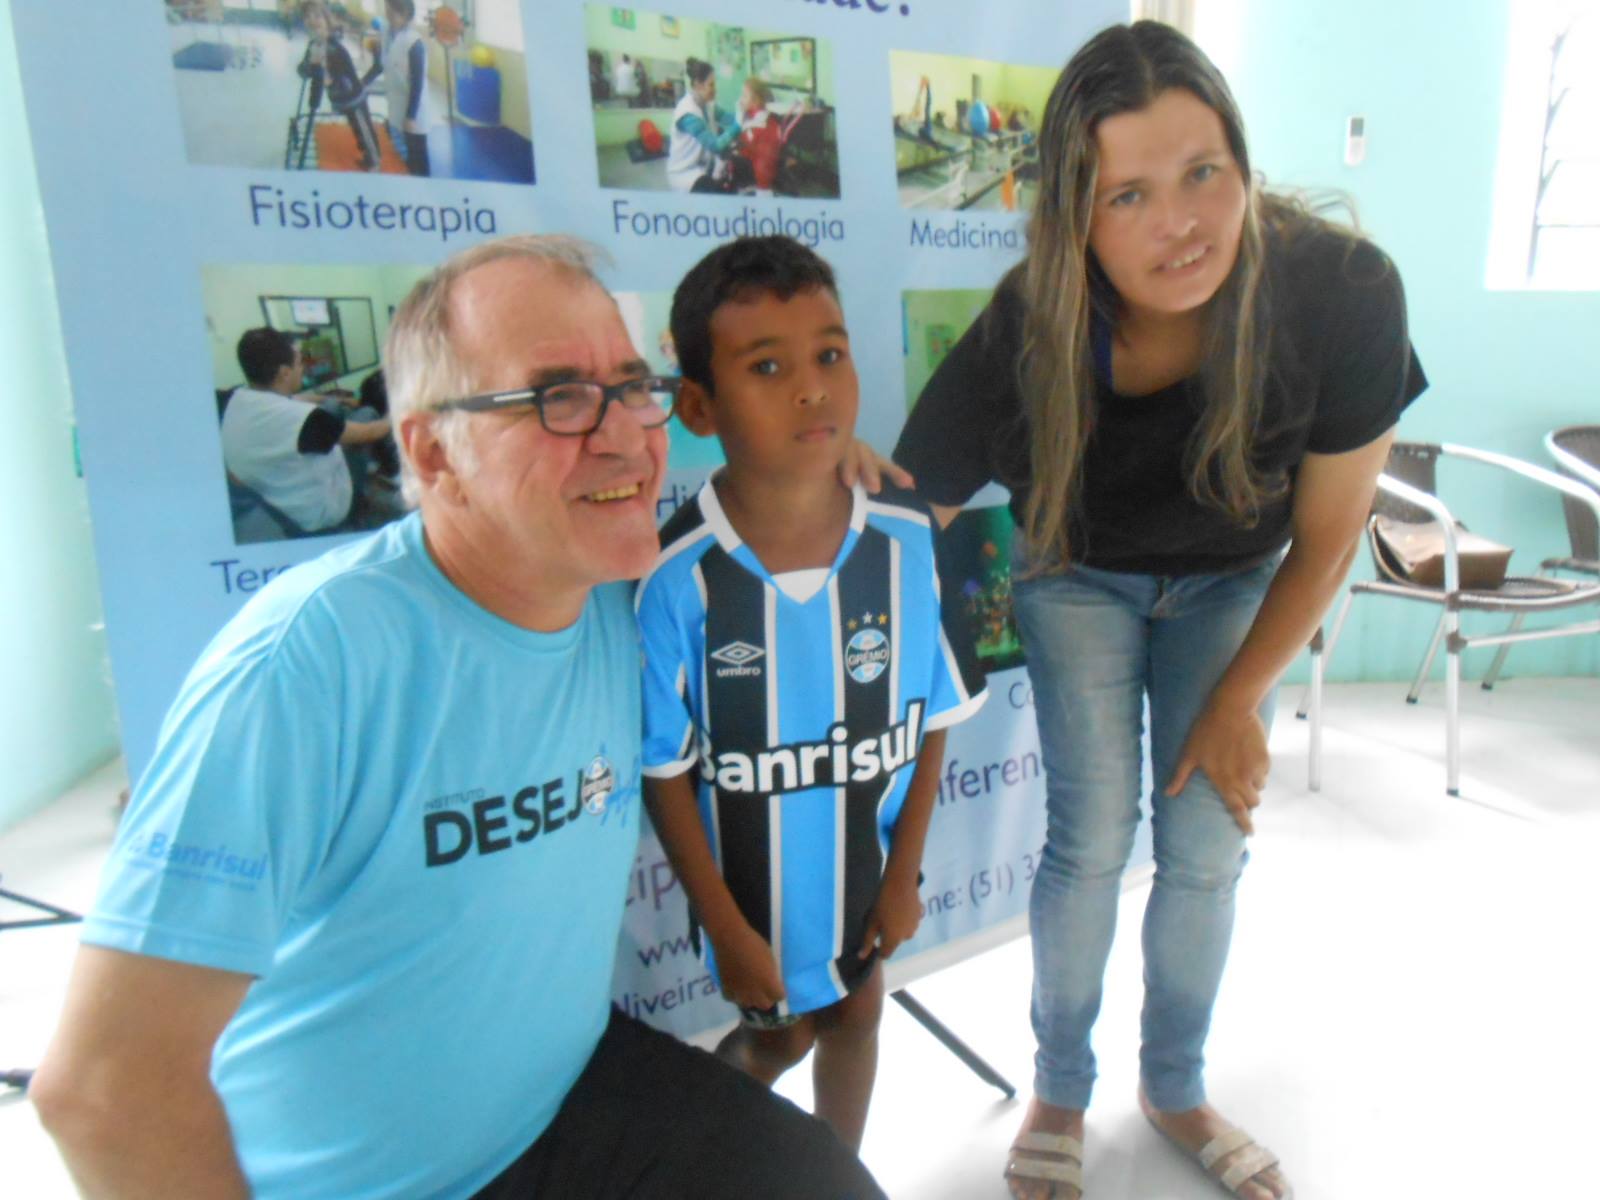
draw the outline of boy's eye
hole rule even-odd
[[[847,355],[844,349],[837,347],[829,347],[822,350],[818,356],[818,361],[824,365],[834,365],[844,360]]]
[[[752,373],[762,376],[774,376],[779,372],[780,366],[776,359],[766,358],[751,363],[749,368]]]

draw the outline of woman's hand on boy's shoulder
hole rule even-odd
[[[722,992],[729,1001],[746,1008],[763,1009],[771,1008],[786,997],[786,989],[770,944],[747,923],[712,940]]]
[[[852,440],[839,465],[839,478],[846,487],[852,487],[859,481],[868,493],[875,494],[881,490],[885,479],[896,486],[908,489],[915,487],[914,477],[902,467],[877,453],[871,445],[859,438]]]
[[[863,943],[857,955],[864,960],[875,948],[882,959],[890,957],[899,946],[914,936],[920,924],[922,909],[917,886],[914,880],[904,881],[893,875],[886,875],[881,885],[878,897],[868,919]]]

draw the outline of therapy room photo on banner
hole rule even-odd
[[[187,155],[191,164],[299,171],[375,172],[440,178],[531,184],[535,179],[521,0],[462,0],[448,7],[407,0],[285,0],[241,6],[214,0],[163,0],[169,29],[171,58]]]
[[[1057,74],[1057,69],[906,51],[890,51],[890,63],[896,167],[901,206],[939,210],[1028,212],[1037,188],[1039,172],[1035,134]]]
[[[226,474],[228,504],[236,545],[369,530],[405,515],[400,493],[398,454],[390,430],[380,354],[392,312],[428,268],[394,266],[214,264],[202,268],[205,319],[212,361],[220,452]]]
[[[833,57],[828,40],[594,3],[586,5],[588,75],[600,186],[607,188],[837,199],[840,193]]]

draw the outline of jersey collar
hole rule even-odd
[[[712,479],[708,477],[697,497],[702,516],[722,549],[732,558],[770,584],[773,578],[751,550],[745,545],[720,505]],[[830,576],[839,570],[853,549],[866,523],[869,498],[859,480],[852,488],[852,501],[849,528],[833,563],[829,569]]]

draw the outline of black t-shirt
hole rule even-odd
[[[1362,447],[1388,430],[1428,383],[1408,338],[1403,287],[1393,264],[1373,244],[1314,229],[1288,241],[1270,239],[1266,285],[1272,319],[1271,368],[1251,454],[1263,479],[1287,479],[1289,489],[1264,504],[1258,520],[1248,527],[1194,498],[1189,486],[1185,451],[1204,408],[1198,380],[1192,377],[1145,396],[1119,396],[1097,370],[1093,434],[1085,451],[1079,499],[1070,528],[1072,559],[1085,565],[1130,573],[1181,575],[1232,570],[1269,558],[1289,541],[1293,478],[1305,453],[1334,454]],[[937,504],[960,505],[991,480],[1011,488],[1013,517],[1022,524],[1031,476],[1027,417],[1018,383],[1025,302],[1008,280],[938,368],[909,416],[893,457],[915,475],[920,493]]]

